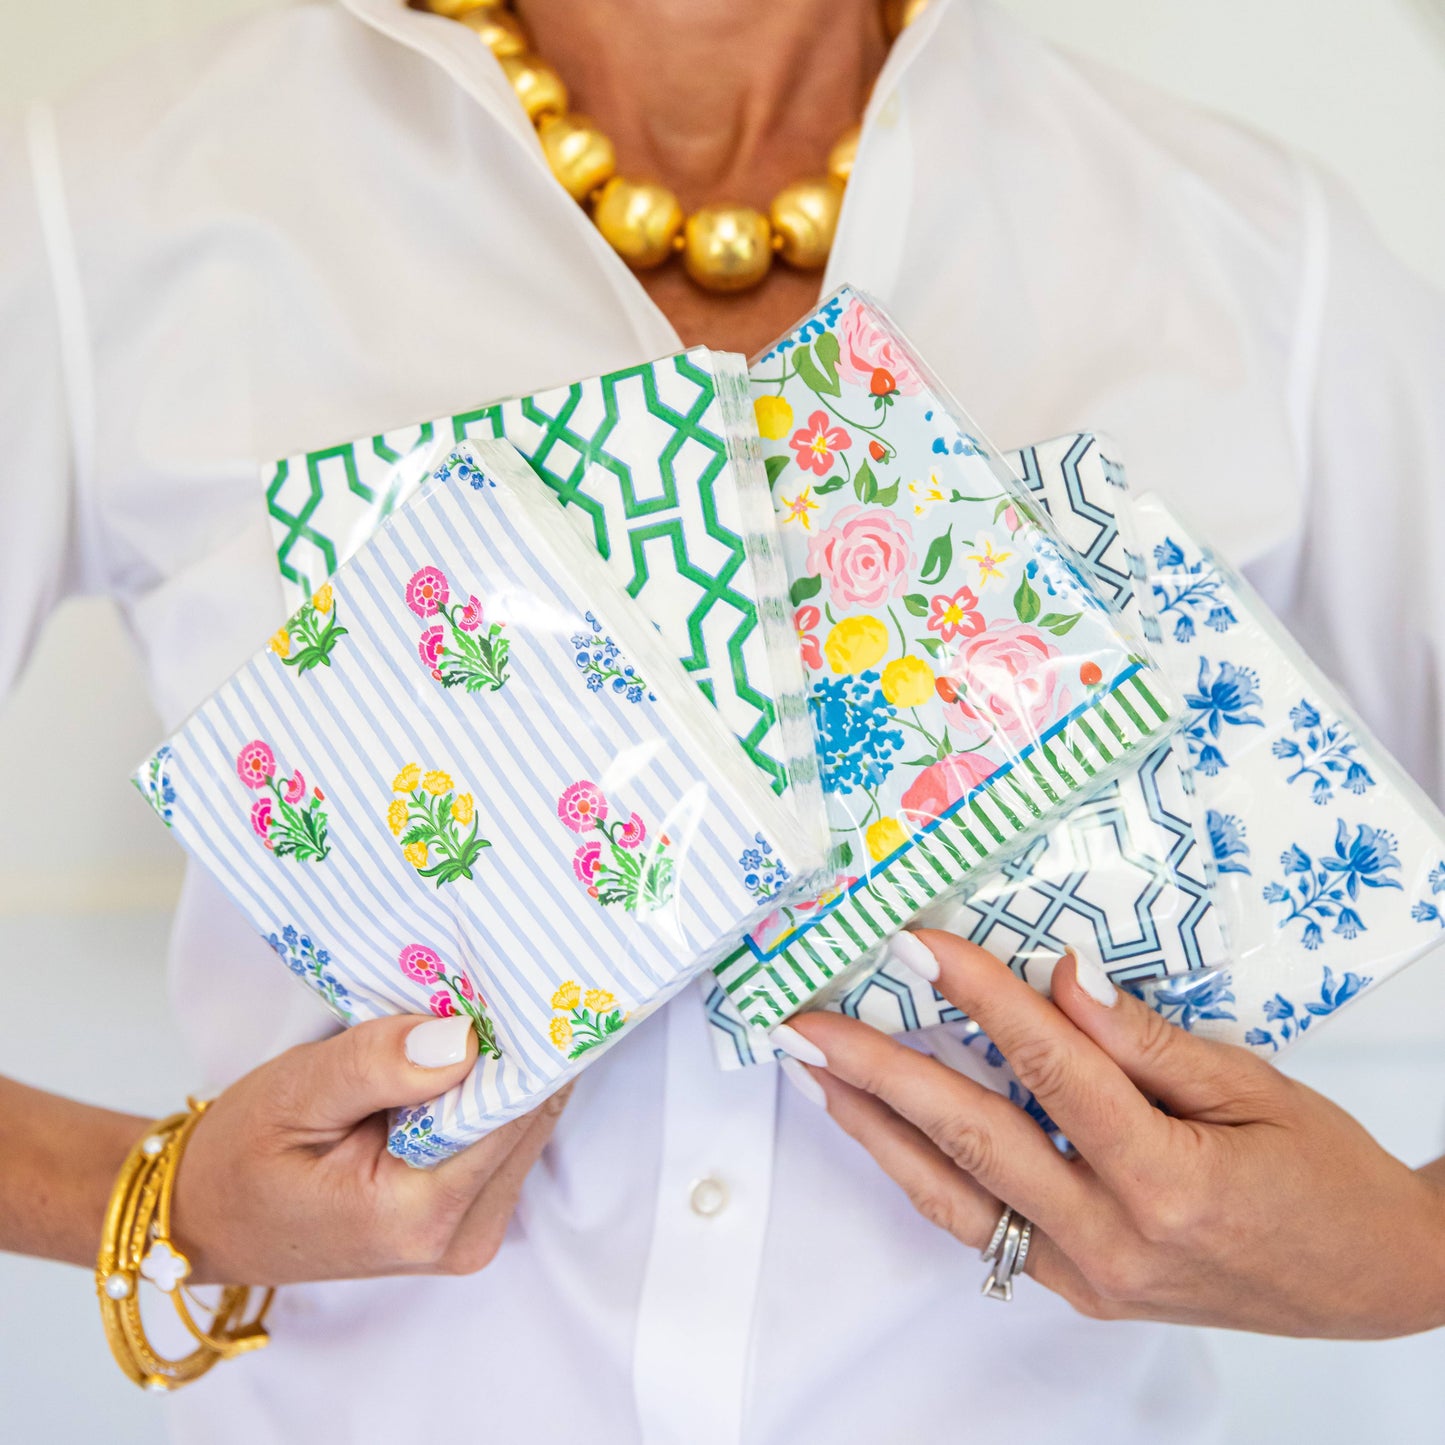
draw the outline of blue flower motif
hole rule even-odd
[[[778,894],[789,880],[791,875],[781,861],[773,857],[773,849],[769,840],[761,833],[756,833],[754,841],[757,846],[744,849],[738,860],[739,866],[743,873],[743,884],[753,896],[760,900],[771,898]]]
[[[267,941],[291,972],[316,991],[331,1010],[346,1023],[355,1023],[349,991],[330,969],[332,958],[328,949],[316,947],[310,937],[299,932],[295,925],[284,925],[280,934],[270,933]]]
[[[1302,937],[1303,946],[1308,950],[1313,951],[1318,949],[1323,941],[1323,932],[1318,922],[1310,921],[1305,925]]]
[[[1187,643],[1195,638],[1199,617],[1212,630],[1221,634],[1238,623],[1224,579],[1213,570],[1212,559],[1204,555],[1190,565],[1182,547],[1170,537],[1152,549],[1158,576],[1151,583],[1160,620],[1172,613],[1175,619],[1173,631],[1176,642]]]
[[[1414,921],[1422,923],[1436,923],[1445,929],[1445,910],[1438,905],[1427,900],[1419,900],[1412,906],[1410,916]],[[1445,892],[1445,860],[1432,868],[1426,878],[1432,895],[1439,895]]]
[[[1149,988],[1147,1000],[1155,1010],[1168,1020],[1190,1032],[1201,1021],[1234,1020],[1236,1016],[1225,1006],[1236,1002],[1228,972],[1216,970],[1192,976],[1164,980]]]
[[[1212,852],[1217,870],[1221,873],[1236,873],[1250,875],[1251,869],[1238,859],[1247,858],[1250,854],[1249,846],[1245,840],[1246,830],[1244,825],[1236,815],[1223,813],[1209,808],[1206,812],[1206,824]]]
[[[574,653],[574,664],[585,674],[585,685],[590,692],[598,693],[610,684],[613,693],[631,703],[639,703],[645,698],[656,701],[644,680],[637,675],[634,667],[623,659],[616,643],[602,631],[600,621],[592,611],[585,612],[586,630],[573,635],[570,640]]]
[[[878,671],[868,670],[855,677],[825,678],[815,684],[810,702],[818,741],[824,791],[848,795],[858,788],[868,791],[877,788],[893,769],[893,755],[903,746],[904,736],[900,728],[890,726],[898,714],[880,689]]]
[[[1348,940],[1354,939],[1366,928],[1358,912],[1348,907],[1341,907],[1333,932]]]
[[[1404,888],[1398,879],[1385,875],[1401,866],[1394,852],[1396,841],[1392,834],[1360,824],[1352,840],[1344,820],[1340,818],[1336,828],[1335,857],[1322,859],[1322,865],[1326,870],[1343,876],[1346,890],[1352,900],[1358,897],[1360,884],[1372,888]]]
[[[1196,767],[1207,776],[1214,776],[1228,765],[1221,749],[1211,740],[1219,738],[1226,727],[1263,726],[1263,717],[1250,710],[1262,704],[1258,688],[1258,675],[1251,670],[1226,661],[1220,663],[1216,672],[1207,658],[1201,657],[1196,691],[1184,697],[1193,715],[1184,732]]]
[[[168,828],[172,826],[177,795],[170,772],[173,755],[171,744],[163,744],[155,750],[148,762],[143,776],[136,779],[136,787]]]
[[[1428,881],[1432,892],[1436,894],[1445,893],[1445,860],[1430,870]]]
[[[1314,1019],[1331,1014],[1357,996],[1374,981],[1370,977],[1347,972],[1337,981],[1331,968],[1326,966],[1323,972],[1318,999],[1305,1001],[1302,1009],[1298,1008],[1281,994],[1277,994],[1263,1005],[1264,1019],[1272,1028],[1253,1027],[1244,1036],[1246,1044],[1259,1048],[1269,1047],[1273,1052],[1304,1033]]]
[[[1298,760],[1298,766],[1287,776],[1288,783],[1309,780],[1311,800],[1321,807],[1332,800],[1334,786],[1341,785],[1352,794],[1361,795],[1374,785],[1375,780],[1366,765],[1355,756],[1357,744],[1342,719],[1324,725],[1320,709],[1305,698],[1289,714],[1292,729],[1301,736],[1294,738],[1277,738],[1272,745],[1273,756],[1282,760]]]
[[[1314,866],[1311,857],[1300,848],[1298,844],[1291,844],[1290,848],[1281,854],[1281,865],[1286,873],[1309,873]]]

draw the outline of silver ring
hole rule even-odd
[[[1023,1272],[1031,1244],[1033,1223],[1010,1207],[1006,1207],[982,1256],[985,1262],[991,1262],[993,1267],[982,1288],[984,1297],[1008,1302],[1012,1299],[1014,1278]]]

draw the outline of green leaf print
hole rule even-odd
[[[1041,610],[1041,600],[1025,575],[1014,595],[1013,602],[1015,612],[1019,620],[1024,623],[1033,623],[1038,617]]]
[[[952,526],[950,525],[943,534],[935,538],[928,548],[919,578],[924,584],[933,585],[940,583],[952,565],[953,557]]]
[[[794,581],[790,590],[790,600],[793,607],[798,607],[805,601],[819,594],[822,588],[822,581],[821,576],[811,576],[805,575]]]

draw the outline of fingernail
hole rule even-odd
[[[827,1057],[821,1049],[788,1024],[780,1024],[769,1033],[769,1041],[774,1048],[806,1064],[818,1067],[827,1067]]]
[[[780,1067],[783,1075],[789,1082],[809,1103],[821,1108],[826,1108],[826,1095],[821,1085],[797,1059],[790,1057],[780,1060]]]
[[[904,931],[895,935],[889,940],[887,954],[889,958],[929,983],[935,982],[940,977],[940,965],[930,949],[914,934]]]
[[[1074,957],[1076,981],[1086,994],[1104,1007],[1113,1007],[1118,997],[1117,990],[1100,963],[1085,950],[1072,946],[1067,951]]]
[[[468,1050],[467,1038],[472,1026],[470,1019],[465,1014],[451,1017],[429,1020],[410,1030],[405,1039],[405,1052],[411,1063],[421,1068],[436,1069],[453,1066],[465,1060]]]

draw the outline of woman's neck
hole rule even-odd
[[[622,174],[665,183],[688,211],[708,202],[743,203],[766,210],[771,196],[789,182],[822,172],[827,152],[839,135],[858,120],[888,50],[878,0],[516,0],[515,7],[531,35],[534,49],[558,71],[570,90],[573,109],[591,115],[613,140]],[[755,292],[721,297],[698,290],[675,263],[641,275],[642,283],[685,341],[750,353],[767,344],[817,303],[820,273],[790,271],[780,264]]]
[[[516,7],[539,53],[559,71],[571,92],[575,109],[593,116],[614,141],[623,173],[652,176],[670,186],[688,209],[708,201],[737,201],[764,206],[774,190],[802,175],[820,172],[828,149],[839,134],[858,119],[887,49],[878,0],[569,0],[518,0]]]

